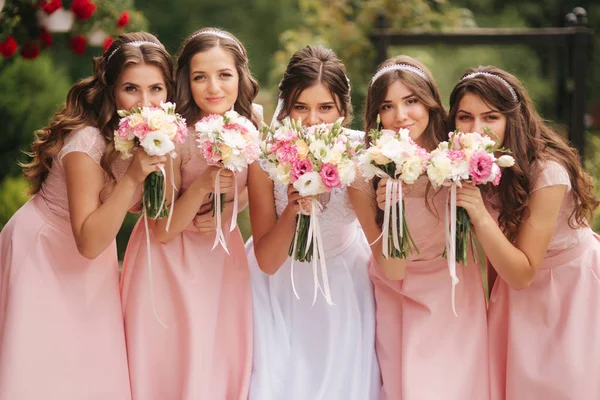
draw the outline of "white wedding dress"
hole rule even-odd
[[[299,299],[294,294],[291,281],[291,257],[287,260],[275,274],[270,276],[261,271],[255,258],[252,239],[246,244],[252,286],[254,322],[254,346],[253,365],[249,400],[367,400],[378,399],[381,385],[380,374],[375,352],[375,316],[373,291],[368,272],[371,251],[350,204],[346,189],[334,189],[319,218],[325,250],[327,270],[333,305],[329,305],[319,291],[316,303],[312,306],[314,289],[312,264],[294,262],[294,280]],[[277,215],[281,215],[287,204],[287,191],[285,186],[275,183],[274,193]],[[362,139],[363,132],[351,131],[354,140]]]

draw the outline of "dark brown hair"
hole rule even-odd
[[[429,122],[423,134],[424,147],[429,151],[433,151],[441,141],[447,140],[446,112],[442,104],[440,94],[432,75],[428,69],[416,60],[408,56],[401,55],[385,61],[378,67],[377,71],[394,64],[406,64],[420,70],[426,75],[427,80],[410,70],[392,70],[381,75],[369,87],[365,107],[365,132],[367,133],[372,129],[376,128],[376,120],[391,84],[398,80],[402,81],[426,107],[429,113]],[[371,142],[367,135],[365,139],[368,147]]]
[[[476,75],[459,81],[451,93],[449,119],[451,130],[456,127],[455,120],[460,102],[465,94],[470,93],[480,96],[483,101],[506,117],[506,126],[503,146],[511,150],[516,164],[504,170],[497,190],[500,201],[499,225],[509,239],[515,240],[521,223],[529,216],[528,201],[532,187],[540,173],[538,161],[552,160],[561,164],[568,171],[576,204],[570,217],[569,225],[573,228],[587,224],[586,217],[592,215],[599,203],[594,194],[592,181],[589,175],[583,171],[578,153],[553,130],[549,128],[537,112],[533,103],[527,92],[516,77],[496,67],[489,66],[469,69],[463,76],[482,71],[496,76]],[[510,90],[502,79],[514,89],[517,99],[515,100]]]
[[[334,100],[339,99],[339,105],[335,102],[339,113],[345,117],[344,124],[348,124],[352,117],[352,107],[350,97],[350,84],[346,75],[346,69],[344,65],[332,50],[317,46],[308,46],[294,53],[289,62],[282,80],[279,85],[279,99],[283,102],[283,106],[276,118],[281,121],[289,115],[298,98],[304,90],[316,84],[321,83],[329,90]]]
[[[243,116],[251,120],[257,126],[260,121],[258,116],[254,114],[252,104],[259,91],[259,84],[252,75],[249,67],[246,49],[240,41],[233,35],[226,31],[214,28],[203,28],[191,34],[184,42],[180,50],[177,62],[176,77],[176,97],[177,111],[187,120],[188,124],[194,124],[200,118],[200,109],[193,99],[190,84],[190,64],[193,56],[217,47],[227,50],[233,55],[239,79],[238,88],[238,95],[233,109]],[[218,32],[221,36],[209,32]]]
[[[107,146],[100,164],[110,178],[114,178],[110,165],[115,155],[113,137],[119,121],[114,95],[114,86],[123,70],[132,65],[145,64],[158,67],[163,75],[168,95],[174,95],[173,66],[171,57],[155,36],[144,31],[119,35],[102,56],[93,58],[93,75],[78,82],[72,86],[67,95],[66,103],[57,111],[49,125],[35,132],[35,139],[28,154],[33,160],[23,165],[25,177],[30,181],[30,193],[34,194],[39,191],[50,170],[54,158],[62,149],[65,139],[73,132],[87,126],[97,127],[107,142]],[[142,41],[156,44],[126,45],[129,43]]]
[[[371,145],[368,133],[371,129],[377,128],[377,116],[380,112],[380,108],[386,99],[388,88],[398,79],[409,88],[423,105],[427,108],[429,115],[429,123],[422,134],[424,146],[429,152],[437,147],[440,142],[447,139],[446,112],[442,104],[439,91],[431,73],[424,65],[411,57],[404,55],[400,55],[385,61],[379,65],[376,73],[385,67],[396,64],[405,64],[421,70],[425,75],[427,79],[410,70],[391,70],[380,75],[369,87],[365,105],[365,143],[367,148]],[[439,212],[433,206],[430,194],[432,187],[428,181],[424,197],[426,208],[434,215],[439,218]],[[381,225],[383,221],[384,212],[378,208],[377,217],[377,222]],[[376,177],[372,180],[375,191],[381,178]]]

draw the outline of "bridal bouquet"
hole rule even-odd
[[[390,130],[372,129],[368,134],[371,140],[371,146],[362,152],[358,159],[359,165],[364,177],[369,180],[376,176],[380,178],[388,178],[389,180],[386,186],[386,197],[382,233],[383,240],[382,247],[383,255],[387,258],[406,258],[412,253],[413,249],[418,253],[418,249],[411,236],[406,222],[403,195],[403,185],[412,185],[425,171],[429,156],[426,150],[415,143],[410,137],[408,129],[401,129],[397,132]],[[379,127],[379,117],[377,125]]]
[[[294,261],[313,262],[316,272],[316,262],[320,259],[325,289],[324,295],[330,304],[331,302],[327,280],[322,240],[317,216],[323,209],[317,197],[334,189],[348,186],[355,178],[357,169],[355,158],[363,144],[351,140],[341,125],[343,118],[330,125],[323,124],[303,127],[299,121],[293,121],[287,118],[279,125],[272,127],[264,126],[261,130],[265,139],[262,145],[266,170],[274,181],[286,186],[293,185],[300,195],[310,198],[296,218],[296,231],[288,252]],[[315,274],[315,286],[319,285]]]
[[[461,186],[461,181],[470,181],[477,185],[490,183],[497,186],[501,178],[501,168],[514,166],[514,160],[512,156],[506,154],[496,159],[496,153],[511,153],[506,149],[502,148],[491,138],[496,136],[492,131],[486,128],[485,135],[476,132],[470,133],[464,133],[458,130],[449,133],[449,140],[440,143],[436,149],[430,154],[430,159],[427,168],[427,175],[434,188],[442,186],[450,186],[450,193],[449,204],[446,208],[446,248],[444,254],[448,259],[453,288],[458,282],[456,275],[456,262],[467,265],[469,242],[474,252],[470,220],[466,210],[456,206],[456,188]]]
[[[116,151],[120,152],[123,159],[131,158],[133,147],[140,147],[150,156],[161,156],[170,154],[173,158],[177,155],[174,151],[176,143],[184,143],[188,133],[185,119],[176,113],[174,103],[160,103],[160,107],[145,107],[135,108],[130,111],[122,110],[117,111],[120,118],[118,128],[114,133],[114,143]],[[165,192],[166,186],[164,169],[161,165],[161,170],[149,174],[145,180],[143,190],[143,204],[145,214],[153,219],[167,217],[168,213],[165,204]]]
[[[222,115],[215,114],[206,116],[195,124],[198,146],[201,150],[203,156],[209,164],[216,164],[235,172],[240,172],[261,157],[259,131],[250,120],[231,110]],[[219,175],[217,175],[212,205],[213,216],[217,215],[217,235],[213,249],[219,242],[227,252],[220,219],[225,200],[225,194],[221,194],[219,188]],[[235,183],[234,210],[230,228],[231,232],[237,225],[238,191]]]

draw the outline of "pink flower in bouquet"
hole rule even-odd
[[[227,130],[231,130],[241,132],[239,133],[245,134],[248,132],[246,128],[243,126],[239,124],[235,123],[231,123],[223,126],[223,129]]]
[[[147,123],[143,122],[138,124],[133,127],[133,132],[136,137],[138,137],[141,142],[146,136],[147,136],[150,131],[150,129]]]
[[[293,183],[301,176],[308,172],[313,172],[313,166],[311,162],[307,159],[297,159],[292,164],[292,169],[290,175],[290,182]]]
[[[134,135],[130,127],[128,119],[123,119],[119,125],[117,132],[117,136],[122,140],[129,140],[133,139]]]
[[[499,185],[502,174],[500,167],[496,164],[493,164],[492,171],[495,172],[496,172],[495,179],[494,177],[493,184],[494,186],[498,186]]]
[[[201,147],[202,154],[206,161],[211,163],[215,163],[220,161],[220,158],[218,153],[217,152],[213,152],[213,143],[207,140],[207,141],[202,142]]]
[[[463,150],[449,150],[447,154],[448,154],[448,158],[454,163],[454,162],[458,162],[466,159],[465,154]]]
[[[320,175],[324,185],[329,191],[333,188],[342,186],[337,166],[332,164],[326,163],[321,166],[319,174]]]
[[[260,147],[255,143],[250,143],[242,149],[242,155],[249,160],[255,161],[256,160],[260,157],[261,153]]]
[[[277,158],[280,162],[284,162],[293,163],[298,158],[298,154],[296,146],[294,146],[287,142],[277,149]]]
[[[492,169],[493,161],[489,153],[484,150],[477,150],[471,155],[469,167],[469,172],[473,179],[474,184],[479,185],[488,182],[491,174],[492,174]]]

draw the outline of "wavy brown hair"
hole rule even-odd
[[[449,122],[452,129],[456,127],[455,120],[461,100],[466,93],[478,95],[487,105],[503,114],[506,118],[506,127],[503,146],[511,150],[516,164],[504,170],[497,190],[501,204],[498,222],[505,235],[512,241],[516,238],[520,226],[529,215],[528,202],[533,185],[541,172],[538,167],[541,161],[551,160],[560,163],[568,172],[576,205],[570,216],[569,225],[574,228],[588,224],[587,217],[592,215],[599,203],[593,192],[593,184],[589,175],[582,169],[579,153],[551,129],[537,112],[531,99],[519,80],[509,73],[493,66],[488,66],[469,69],[455,87],[450,96]],[[468,75],[476,72],[486,72],[497,76],[478,75],[464,79]],[[516,102],[509,88],[498,77],[504,79],[514,90],[517,97]]]
[[[190,64],[194,55],[219,47],[228,51],[233,55],[239,79],[238,84],[238,93],[234,108],[239,114],[249,119],[258,127],[260,119],[253,110],[252,104],[259,91],[259,85],[250,70],[246,49],[242,43],[232,34],[224,30],[213,28],[203,28],[191,34],[182,44],[177,61],[176,76],[176,98],[177,110],[187,121],[189,125],[194,124],[200,117],[200,109],[193,99],[190,81]],[[209,31],[222,33],[226,37],[217,36]]]
[[[344,125],[350,124],[352,117],[352,106],[350,96],[350,84],[346,74],[346,69],[343,63],[332,50],[319,46],[307,46],[293,54],[288,64],[282,80],[279,85],[279,98],[283,103],[281,110],[276,118],[280,121],[288,117],[299,97],[304,90],[319,83],[323,84],[329,91],[333,99],[339,99],[339,104],[335,102],[339,113],[344,116]]]
[[[68,92],[65,104],[58,109],[48,126],[35,132],[35,139],[28,154],[32,159],[28,164],[22,164],[25,177],[30,181],[30,194],[38,193],[52,166],[54,158],[61,150],[67,137],[73,132],[88,126],[97,127],[106,141],[107,146],[101,161],[101,166],[110,178],[115,178],[110,166],[115,156],[113,137],[119,121],[114,96],[114,86],[123,70],[132,65],[144,64],[159,67],[164,77],[168,95],[174,94],[173,65],[171,57],[155,36],[144,31],[119,35],[102,56],[93,58],[93,75],[74,84]],[[129,42],[149,42],[157,44],[127,45]]]
[[[369,86],[365,106],[365,132],[368,133],[372,129],[377,128],[377,117],[386,98],[389,87],[398,80],[408,87],[421,103],[427,108],[429,115],[429,123],[422,134],[424,146],[428,151],[434,150],[441,141],[447,140],[446,111],[442,104],[438,88],[430,71],[418,61],[406,55],[400,55],[385,61],[378,66],[377,72],[388,66],[396,64],[406,64],[423,71],[427,79],[409,70],[392,70],[381,75]],[[425,201],[427,209],[435,215],[439,217],[437,210],[434,210],[429,194],[432,188],[428,182],[425,194]],[[377,221],[380,225],[383,221],[383,211],[378,209]],[[365,134],[365,144],[367,148],[371,145],[370,137]],[[373,186],[376,191],[380,179],[376,177],[373,181]]]

